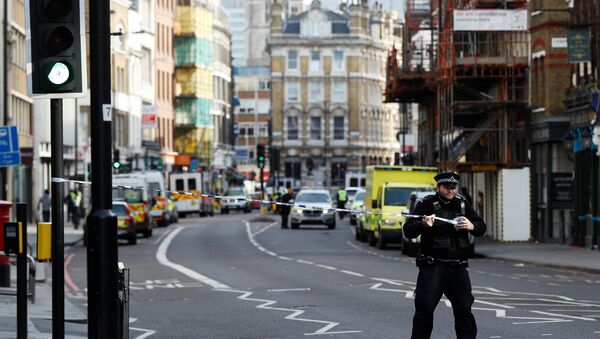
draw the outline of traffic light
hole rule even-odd
[[[117,149],[116,148],[113,152],[113,167],[114,169],[118,169],[121,167],[120,158],[120,151]]]
[[[257,144],[256,149],[257,158],[257,162],[259,167],[263,167],[264,166],[266,157],[265,156],[265,145],[261,144]]]
[[[83,24],[83,6],[80,0],[42,0],[38,1],[26,1],[28,12],[26,25],[30,33],[27,37],[27,55],[30,66],[28,74],[28,89],[30,97],[43,95],[50,98],[78,97],[83,95],[86,88],[85,49],[85,38]]]

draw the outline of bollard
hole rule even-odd
[[[129,289],[130,273],[130,269],[124,266],[123,262],[118,262],[118,269],[119,275],[118,279],[119,287],[119,321],[121,329],[120,330],[120,339],[129,339]]]
[[[12,203],[4,200],[0,200],[0,251],[4,251],[4,223],[10,221],[10,208],[12,207]],[[10,268],[9,257],[4,255],[0,255],[0,287],[10,287]]]

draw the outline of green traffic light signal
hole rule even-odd
[[[86,74],[85,63],[85,36],[83,26],[83,11],[84,5],[82,0],[41,0],[41,1],[28,1],[28,12],[26,16],[26,27],[30,34],[27,45],[28,53],[28,60],[31,64],[31,71],[28,75],[28,91],[31,96],[49,95],[49,97],[75,97],[82,96],[85,91]]]
[[[118,162],[114,162],[113,164],[113,168],[118,169],[121,167],[121,163],[117,161]]]

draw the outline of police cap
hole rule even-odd
[[[434,178],[438,186],[443,185],[451,187],[457,187],[460,179],[460,175],[458,173],[454,172],[445,172],[437,174]]]

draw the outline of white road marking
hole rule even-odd
[[[130,330],[139,331],[144,332],[144,333],[134,338],[137,339],[143,339],[152,335],[156,333],[158,331],[146,329],[133,327],[129,327]]]
[[[580,320],[591,321],[597,321],[596,319],[583,317],[571,316],[562,314],[554,313],[539,311],[532,311],[530,312],[541,314],[555,316],[574,319]]]
[[[473,310],[490,311],[495,313],[496,317],[515,320],[512,324],[534,324],[564,322],[571,322],[573,319],[591,321],[598,321],[590,317],[578,317],[539,311],[535,311],[529,310],[530,312],[558,317],[558,318],[525,317],[509,316],[506,315],[506,309],[514,309],[511,305],[546,306],[562,307],[575,306],[583,307],[587,306],[596,307],[599,305],[593,304],[587,305],[565,296],[557,295],[535,293],[502,291],[496,288],[488,287],[480,287],[474,286],[473,295],[487,295],[490,297],[478,297],[475,301],[479,303],[500,308],[493,308],[473,307]],[[405,298],[410,299],[414,299],[414,282],[410,282],[365,276],[371,280],[380,281],[381,283],[373,284],[370,289],[390,292],[403,293]],[[402,259],[383,255],[372,251],[366,250],[347,240],[347,244],[359,251],[369,253],[385,259],[402,260]],[[527,303],[513,303],[501,304],[478,299],[499,300],[528,301],[532,302],[537,301],[551,302],[551,304]],[[337,268],[330,266],[308,262],[304,260],[296,259],[297,262],[304,263],[331,270],[337,270]],[[262,251],[266,251],[256,241],[252,236],[249,230],[249,223],[247,223],[248,235],[252,243]],[[338,270],[342,273],[365,277],[363,274],[345,270]],[[405,286],[405,289],[383,287],[383,283],[390,284],[396,286]],[[481,274],[488,274],[493,276],[504,277],[495,273],[489,273],[482,271],[474,271]],[[450,302],[446,299],[441,300],[447,307],[451,307]],[[278,256],[278,258],[286,260],[295,260],[291,258]],[[556,299],[544,299],[535,297],[550,297]],[[524,295],[527,297],[513,297],[513,295]],[[520,278],[512,277],[514,280]],[[530,282],[535,281],[536,280],[527,280]],[[494,338],[500,338],[499,335]],[[597,301],[589,301],[592,303]]]
[[[254,237],[273,227],[279,223],[273,223],[264,227],[260,230],[252,234],[253,238]]]
[[[344,270],[340,270],[340,272],[355,276],[362,277],[364,277],[364,275],[360,273],[357,273],[352,271]]]
[[[193,279],[212,287],[216,289],[227,289],[231,287],[205,276],[199,273],[181,265],[172,262],[168,260],[167,255],[167,251],[170,244],[174,237],[186,227],[177,227],[166,237],[160,245],[156,253],[156,257],[158,262],[163,265],[171,268]]]
[[[299,263],[307,264],[310,265],[314,265],[314,262],[304,260],[298,259],[299,260],[295,260]]]
[[[309,291],[312,289],[310,288],[290,288],[288,289],[269,289],[266,291],[271,292],[282,292],[299,291]]]

